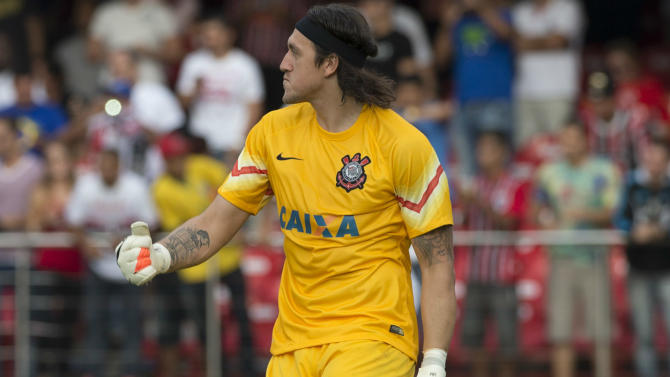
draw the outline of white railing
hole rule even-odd
[[[74,238],[71,233],[0,232],[0,253],[9,248],[15,251],[15,283],[15,318],[14,361],[16,377],[24,377],[29,375],[30,365],[30,251],[35,248],[45,247],[56,248],[74,246]],[[607,246],[622,245],[625,240],[621,232],[614,230],[582,230],[578,231],[558,230],[534,230],[517,232],[497,231],[454,231],[454,242],[455,246],[492,245],[592,245]],[[216,367],[220,353],[218,349],[221,343],[211,336],[212,340],[207,342],[207,377],[216,377],[221,371]],[[207,317],[207,334],[217,334],[220,325],[217,320],[216,308],[212,301],[213,294],[208,294]],[[103,248],[113,248],[105,234],[92,234],[93,246]],[[218,280],[218,274],[211,274],[207,285],[209,293]],[[214,273],[219,270],[214,268]]]
[[[460,246],[483,245],[533,245],[537,244],[546,245],[621,245],[624,241],[623,235],[620,231],[609,229],[602,230],[531,230],[514,232],[504,231],[470,231],[458,230],[454,232],[454,244]],[[35,232],[0,232],[0,249],[12,248],[63,247],[73,247],[74,238],[70,233],[64,232],[43,233]],[[93,233],[94,246],[101,247],[114,247],[107,240],[104,233]]]

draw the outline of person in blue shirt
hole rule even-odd
[[[68,123],[68,119],[66,114],[62,107],[56,104],[48,103],[35,103],[31,97],[32,79],[30,73],[18,73],[15,77],[16,99],[16,103],[13,105],[0,110],[0,117],[7,117],[16,119],[19,128],[23,136],[24,142],[30,149],[39,151],[40,147],[45,141],[57,139],[65,129]]]
[[[514,56],[512,43],[513,31],[511,23],[511,14],[505,0],[461,0],[453,2],[445,8],[440,27],[436,36],[435,54],[438,65],[444,65],[451,58],[453,69],[453,95],[457,103],[451,126],[453,133],[452,139],[457,152],[462,174],[470,177],[475,174],[476,167],[474,153],[478,133],[484,131],[492,131],[504,133],[508,140],[512,140],[512,89],[514,74]]]
[[[641,167],[629,173],[620,201],[620,206],[615,219],[616,226],[625,232],[627,240],[625,250],[628,262],[628,291],[635,342],[635,365],[638,377],[655,377],[663,375],[658,363],[659,351],[655,347],[655,338],[660,327],[655,327],[654,314],[659,308],[660,319],[665,322],[666,336],[670,335],[670,259],[667,254],[670,247],[670,174],[668,169],[670,162],[670,148],[666,139],[651,139],[643,150]]]

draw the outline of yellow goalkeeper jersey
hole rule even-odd
[[[413,305],[408,248],[411,239],[438,227],[453,223],[447,179],[429,142],[419,131],[391,110],[366,105],[355,124],[343,132],[329,133],[319,126],[314,109],[306,102],[268,113],[250,132],[236,164],[217,192],[241,210],[256,214],[272,195],[276,196],[280,224],[283,230],[286,259],[282,273],[278,303],[279,314],[273,330],[271,352],[276,355],[311,346],[350,340],[376,340],[388,343],[416,360],[418,349],[417,322]]]

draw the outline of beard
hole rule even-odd
[[[284,93],[281,101],[285,104],[294,104],[304,102],[309,102],[311,98],[313,98],[316,93],[318,93],[321,88],[321,83],[309,83],[305,85],[299,91],[295,91],[291,83],[283,82]]]
[[[303,102],[301,98],[293,93],[289,93],[285,91],[282,97],[282,102],[287,105],[289,104],[293,104],[301,102]]]
[[[293,104],[297,103],[302,102],[304,101],[303,96],[302,96],[298,94],[294,91],[286,88],[286,83],[284,83],[284,93],[282,97],[282,102],[285,104]]]

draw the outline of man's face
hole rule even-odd
[[[128,52],[120,50],[110,52],[107,61],[107,65],[110,72],[113,77],[117,79],[121,79],[129,81],[134,81],[135,73],[135,64],[132,58]]]
[[[205,22],[201,26],[201,34],[203,46],[208,49],[213,50],[217,50],[221,48],[229,48],[233,46],[234,40],[234,34],[231,29],[225,26],[220,22],[210,20]]]
[[[609,53],[606,57],[606,64],[613,77],[615,82],[620,83],[624,83],[634,79],[637,74],[637,69],[635,61],[626,53],[622,51],[616,51],[616,50]]]
[[[295,29],[288,40],[288,51],[284,57],[280,65],[280,69],[284,74],[283,86],[284,88],[284,95],[282,99],[285,104],[289,104],[307,101],[311,99],[313,94],[319,90],[323,84],[325,78],[321,68],[316,66],[315,61],[316,52],[314,44],[301,33]]]
[[[479,138],[476,148],[476,157],[479,167],[484,170],[493,168],[504,165],[506,161],[506,151],[504,146],[500,144],[497,138],[493,136],[485,134]]]
[[[100,167],[100,173],[102,177],[104,182],[109,186],[113,186],[116,182],[119,174],[119,160],[116,154],[105,152],[101,154]]]
[[[615,101],[613,97],[604,97],[600,98],[592,98],[589,100],[597,117],[601,119],[609,120],[613,116],[616,109]]]
[[[56,179],[65,179],[70,175],[71,169],[71,162],[67,147],[63,144],[59,142],[53,142],[46,145],[44,152],[47,168],[51,176]]]
[[[667,175],[668,171],[668,164],[669,160],[668,151],[664,148],[658,145],[653,145],[653,144],[643,150],[643,164],[645,169],[649,173],[651,177],[663,177]]]
[[[165,159],[166,165],[166,171],[171,175],[177,177],[183,177],[185,173],[186,159],[186,155],[179,156],[175,156]]]
[[[584,133],[576,126],[571,126],[563,129],[560,140],[562,149],[565,157],[568,159],[577,159],[584,156],[588,151],[588,147]]]

